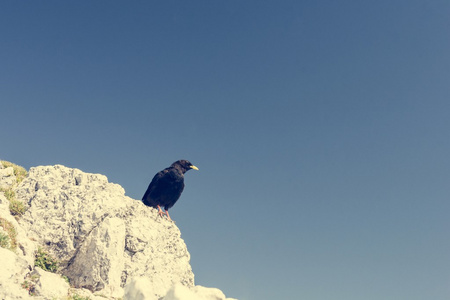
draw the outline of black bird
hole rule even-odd
[[[169,220],[171,220],[168,211],[176,202],[179,198],[184,188],[184,173],[191,169],[200,170],[187,160],[178,160],[169,167],[157,173],[152,180],[142,199],[144,204],[151,207],[158,208],[158,212],[161,217],[166,214]],[[161,206],[164,206],[165,213],[161,209]]]

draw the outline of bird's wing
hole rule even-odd
[[[163,178],[167,175],[168,171],[169,170],[165,169],[156,174],[153,178],[146,191],[142,199],[142,200],[146,201],[145,200],[155,189],[155,188],[160,185],[158,183],[164,180],[160,180]]]

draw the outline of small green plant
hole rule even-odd
[[[35,282],[26,280],[23,282],[22,282],[21,286],[28,291],[29,295],[34,296],[36,295],[35,288]]]
[[[27,208],[22,201],[17,200],[15,199],[11,199],[10,202],[9,208],[12,215],[17,216],[21,216],[26,212]]]
[[[70,279],[65,275],[61,275],[61,276],[70,286]]]
[[[15,192],[11,189],[13,188],[0,188],[0,192],[3,192],[8,201],[12,201],[10,200],[15,199]]]
[[[12,215],[16,216],[16,218],[22,216],[25,212],[27,208],[23,202],[16,200],[15,196],[14,187],[24,179],[27,175],[27,171],[22,167],[6,161],[0,161],[1,165],[6,168],[11,167],[13,168],[13,172],[16,178],[17,184],[10,187],[4,188],[0,188],[0,192],[3,192],[6,197],[10,203],[9,208]]]
[[[4,233],[0,232],[0,247],[5,248],[9,248],[10,246],[10,240],[8,235],[6,234],[2,234]]]
[[[0,225],[6,233],[6,235],[3,233],[0,234],[0,245],[1,247],[9,249],[13,251],[17,248],[17,239],[16,241],[17,234],[16,230],[12,223],[3,218],[0,218]]]
[[[21,283],[22,288],[26,289],[31,296],[35,296],[36,295],[35,286],[39,279],[39,275],[35,274],[31,275],[30,277],[29,273],[25,278],[25,281]]]
[[[79,294],[75,294],[73,295],[68,299],[71,300],[90,300],[90,298],[88,297],[84,297],[77,295]]]
[[[8,167],[12,167],[13,169],[14,174],[16,177],[16,182],[19,183],[27,176],[27,172],[26,169],[21,166],[17,165],[7,161],[0,161],[3,166],[3,167],[7,168]]]
[[[3,192],[5,196],[10,203],[9,208],[12,215],[20,217],[21,216],[26,212],[27,208],[23,202],[15,199],[15,193],[13,189],[11,188],[0,188],[0,192]]]
[[[49,271],[55,273],[57,270],[59,265],[58,261],[54,258],[47,252],[43,249],[44,248],[39,247],[36,256],[35,262],[35,266],[39,267],[46,271]]]

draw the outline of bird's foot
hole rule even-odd
[[[163,217],[163,215],[167,215],[168,220],[174,223],[176,222],[172,220],[168,212],[169,211],[163,211],[159,205],[157,206],[158,208],[158,213],[160,217]]]
[[[157,206],[158,210],[158,213],[161,218],[165,213],[165,211],[164,213],[159,205]]]
[[[168,220],[174,223],[176,222],[172,220],[167,210],[165,213],[167,216]]]

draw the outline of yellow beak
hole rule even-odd
[[[195,170],[199,170],[196,166],[192,165],[189,167]]]

